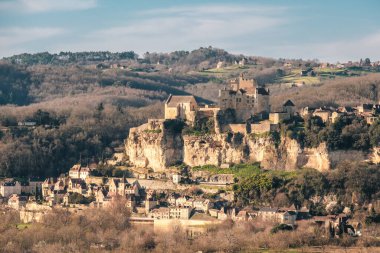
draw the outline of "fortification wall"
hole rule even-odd
[[[228,131],[233,133],[237,133],[239,132],[244,134],[248,133],[247,132],[246,124],[228,124],[226,128],[225,129],[228,133]]]

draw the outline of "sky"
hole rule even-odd
[[[312,1],[298,0],[236,0],[232,1],[190,0],[0,0],[0,58],[22,53],[51,52],[105,51],[118,52],[132,50],[141,55],[146,52],[169,52],[177,50],[193,50],[198,48],[211,46],[224,49],[231,53],[279,58],[315,59],[332,62],[365,59],[380,60],[380,0],[316,0]]]

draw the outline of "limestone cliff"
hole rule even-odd
[[[257,162],[261,162],[261,166],[266,169],[276,169],[293,170],[302,167],[311,167],[320,170],[328,170],[330,167],[329,155],[326,146],[323,144],[317,148],[302,149],[298,143],[294,140],[283,138],[279,144],[276,144],[270,136],[262,137],[253,137],[248,135],[243,137],[240,144],[229,142],[225,135],[221,135],[203,136],[205,137],[184,136],[183,162],[188,165],[193,166],[198,166],[208,164],[219,166],[223,164]]]
[[[155,171],[159,171],[163,170],[169,166],[183,161],[183,140],[181,135],[165,128],[163,122],[159,121],[153,121],[153,120],[139,127],[131,129],[128,139],[126,141],[126,153],[131,163],[138,167],[144,167],[151,168]]]
[[[297,141],[287,138],[282,138],[276,141],[270,134],[258,136],[247,134],[216,134],[199,136],[183,135],[166,130],[162,122],[152,121],[137,128],[131,129],[130,134],[126,142],[126,152],[130,162],[137,167],[144,167],[151,168],[155,171],[161,171],[168,167],[177,163],[184,163],[190,166],[213,165],[220,166],[226,164],[260,162],[262,167],[266,169],[273,169],[292,170],[303,167],[310,167],[322,171],[328,170],[339,162],[345,160],[364,160],[366,155],[361,152],[353,151],[328,151],[327,145],[323,144],[316,148],[302,148]]]

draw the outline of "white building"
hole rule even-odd
[[[80,164],[76,164],[70,169],[69,173],[69,177],[75,179],[80,179],[85,180],[90,174],[90,168],[88,167],[81,167],[81,165]]]
[[[3,182],[0,186],[0,193],[2,196],[7,198],[13,194],[15,194],[20,195],[22,191],[22,187],[20,183],[21,182],[15,181],[10,181],[6,182]]]
[[[173,183],[178,184],[180,183],[181,179],[181,175],[179,174],[174,174],[172,178],[173,179]]]

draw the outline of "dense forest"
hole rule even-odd
[[[364,102],[376,102],[379,97],[380,74],[376,73],[378,69],[365,66],[340,71],[328,69],[329,74],[320,72],[319,82],[300,87],[283,85],[282,80],[305,68],[313,68],[317,71],[320,64],[317,60],[306,61],[299,59],[275,59],[255,56],[233,55],[222,49],[207,47],[189,51],[177,51],[169,53],[161,53],[147,52],[140,56],[131,51],[118,53],[104,52],[63,52],[56,54],[45,53],[16,55],[0,61],[0,163],[0,176],[50,176],[65,172],[81,158],[82,162],[105,158],[111,155],[115,147],[122,146],[130,128],[145,122],[149,118],[157,118],[163,116],[163,102],[170,94],[185,95],[191,94],[195,95],[199,103],[213,103],[217,101],[218,90],[227,84],[228,79],[235,78],[242,72],[249,78],[255,78],[259,84],[271,88],[272,109],[279,108],[285,100],[292,99],[298,108],[303,106],[342,105],[353,105]],[[358,133],[351,138],[359,138],[356,149],[367,149],[373,144],[368,141],[373,137],[365,133],[377,134],[376,130],[367,129],[358,122],[354,122],[351,127],[313,126],[304,133],[298,133],[293,126],[298,123],[290,122],[284,134],[303,141],[307,145],[312,145],[328,138],[334,138],[336,132],[347,137],[352,133]],[[24,122],[36,122],[36,126],[18,126]],[[325,128],[324,135],[316,134],[318,127]],[[293,71],[284,66],[291,63]],[[217,64],[223,62],[223,67],[218,69]],[[338,143],[337,148],[344,144]]]

